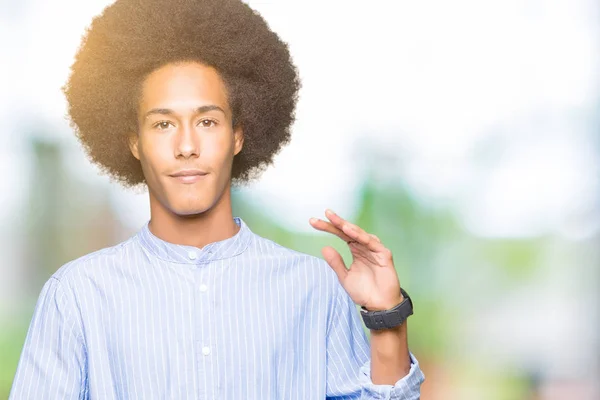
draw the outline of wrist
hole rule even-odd
[[[363,306],[362,308],[370,312],[377,311],[381,311],[390,310],[397,306],[403,302],[405,298],[401,293],[400,296],[393,299],[387,300],[378,305],[370,306]]]
[[[407,321],[406,321],[397,326],[391,328],[379,329],[371,329],[369,330],[372,337],[384,337],[388,338],[402,337],[406,335],[407,331]]]
[[[394,332],[394,329],[399,328],[409,316],[413,314],[413,306],[409,295],[401,288],[401,294],[397,299],[384,302],[382,302],[380,307],[374,307],[371,310],[361,306],[361,315],[366,327],[372,331],[389,330],[389,332]],[[396,305],[391,305],[396,302]]]

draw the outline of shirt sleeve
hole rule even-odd
[[[86,355],[81,326],[76,316],[74,299],[57,278],[51,277],[44,285],[39,296],[26,337],[9,397],[13,400],[50,398],[55,399],[84,399],[86,395],[85,385],[86,367]]]
[[[411,364],[409,373],[392,385],[376,385],[371,381],[370,354],[370,346],[359,315],[356,306],[341,285],[337,284],[337,296],[333,301],[327,336],[327,386],[326,391],[328,399],[363,399],[382,399],[415,400],[420,398],[420,386],[424,380],[424,376],[414,355],[410,352]]]

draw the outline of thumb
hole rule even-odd
[[[343,284],[344,281],[348,272],[344,262],[341,256],[333,247],[327,246],[322,249],[322,253],[325,260],[334,271],[338,277],[339,281]]]

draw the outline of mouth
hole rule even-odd
[[[204,177],[208,175],[208,173],[203,171],[195,170],[187,170],[185,171],[180,171],[170,175],[168,175],[181,183],[188,184],[194,183],[204,179]]]

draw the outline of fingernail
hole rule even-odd
[[[312,217],[309,219],[310,223],[316,223],[317,221],[317,219],[313,217]]]

